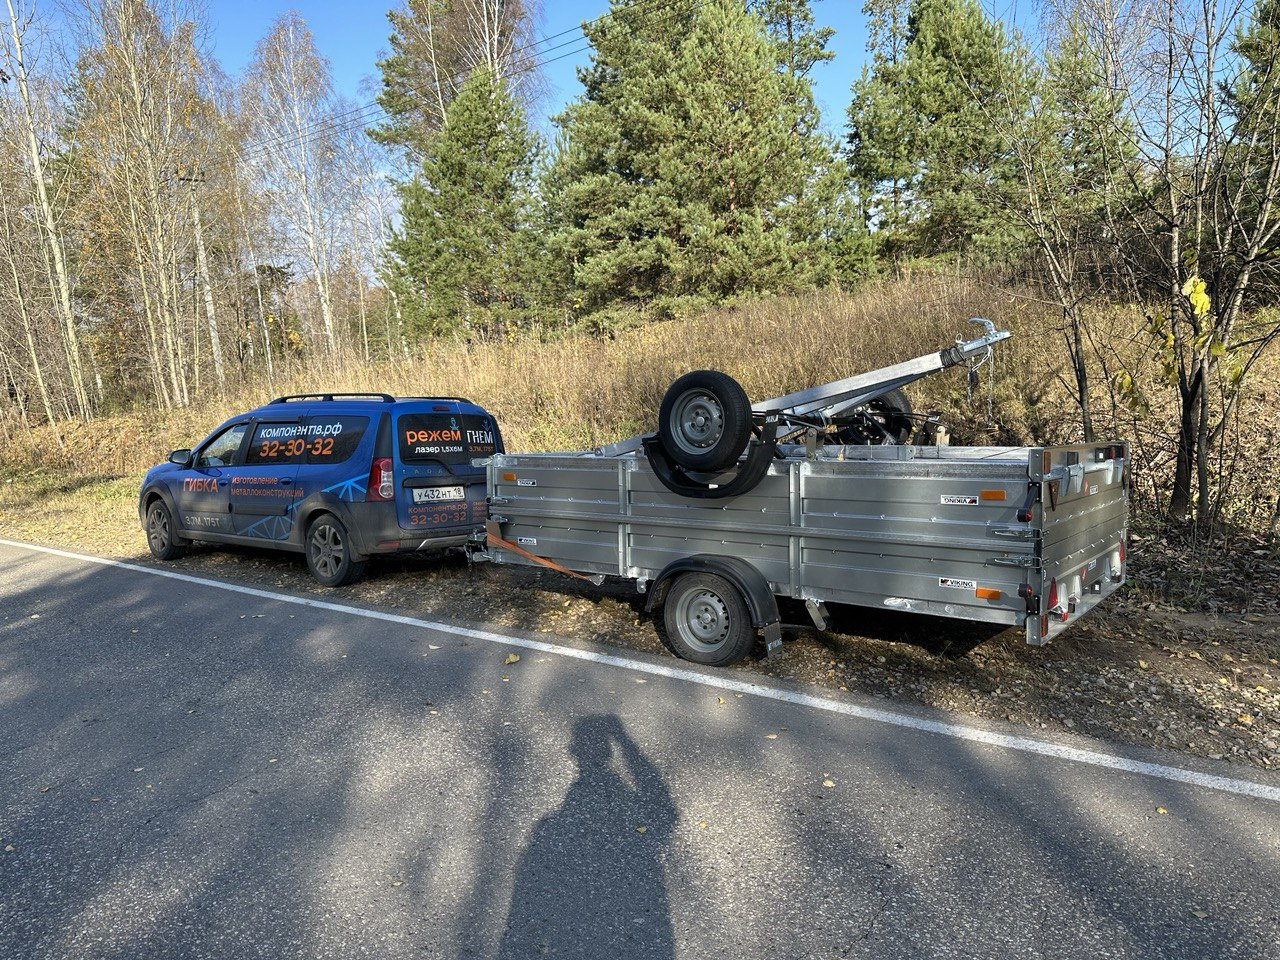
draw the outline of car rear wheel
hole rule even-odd
[[[162,499],[155,499],[148,508],[146,519],[146,532],[149,550],[154,558],[164,561],[175,559],[184,553],[189,542],[178,535],[173,517],[168,507]]]
[[[364,570],[365,562],[356,558],[353,545],[344,524],[336,517],[330,514],[323,514],[310,524],[306,538],[306,555],[308,566],[314,578],[323,585],[335,587],[352,583],[360,577]]]
[[[749,653],[756,640],[746,603],[738,589],[722,576],[704,573],[686,573],[679,576],[671,586],[665,599],[663,614],[663,639],[671,651],[684,660],[720,667],[736,663]]]

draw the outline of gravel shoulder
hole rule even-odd
[[[1019,632],[915,615],[835,606],[833,630],[789,629],[783,657],[748,660],[734,670],[950,710],[1039,729],[1062,730],[1273,769],[1280,768],[1280,557],[1274,545],[1247,541],[1226,549],[1187,548],[1138,533],[1131,539],[1129,587],[1045,648],[1028,648]],[[362,582],[336,591],[315,585],[300,556],[248,549],[199,546],[173,566],[197,573],[290,591],[413,610],[443,621],[479,621],[652,652],[664,650],[631,584],[614,581],[597,588],[554,573],[467,563],[461,557],[388,559],[372,562]],[[68,481],[13,476],[0,483],[0,536],[151,564],[135,512],[137,477],[86,477]],[[802,608],[783,608],[785,622],[803,624]]]

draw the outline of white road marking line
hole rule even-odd
[[[1019,736],[999,733],[965,725],[925,719],[907,714],[788,691],[756,683],[705,674],[675,666],[639,661],[630,658],[363,608],[284,594],[126,562],[0,538],[0,545],[225,590],[249,596],[434,631],[505,646],[533,650],[768,699],[986,745],[1137,774],[1280,803],[1280,787],[1237,779]]]

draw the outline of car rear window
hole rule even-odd
[[[427,414],[403,414],[398,419],[398,441],[401,460],[405,462],[441,462],[449,464],[466,464],[472,459],[490,456],[498,451],[498,433],[492,417],[473,414],[431,413]]]
[[[369,424],[369,418],[362,416],[314,416],[309,418],[305,462],[309,464],[334,464],[344,462],[352,456],[359,445]]]
[[[291,463],[332,464],[345,461],[355,452],[369,423],[369,418],[360,416],[314,416],[304,422],[286,423],[261,422],[256,426],[245,464],[287,464]]]

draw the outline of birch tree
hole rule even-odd
[[[339,340],[331,287],[332,256],[342,206],[350,185],[342,184],[339,145],[342,111],[333,94],[329,62],[318,53],[311,30],[297,13],[289,12],[280,17],[256,48],[250,65],[243,103],[252,132],[246,156],[290,242],[295,245],[314,288],[324,347],[331,354],[338,352]]]
[[[64,241],[66,226],[50,195],[47,181],[46,158],[40,142],[48,139],[51,117],[39,107],[32,89],[24,42],[34,17],[34,11],[22,9],[21,0],[6,0],[8,20],[3,41],[0,45],[0,59],[6,75],[15,86],[19,108],[14,119],[25,145],[25,160],[12,168],[23,174],[32,191],[42,255],[48,260],[48,280],[58,318],[68,377],[77,412],[83,418],[88,418],[92,411],[86,387]]]

